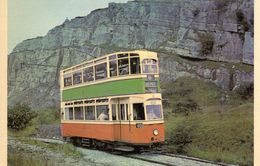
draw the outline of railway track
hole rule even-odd
[[[122,155],[126,157],[142,160],[145,161],[162,165],[173,166],[178,166],[182,165],[187,166],[187,165],[198,166],[232,166],[224,163],[219,163],[211,161],[201,159],[192,157],[182,156],[173,154],[158,152],[144,152],[146,153],[136,154],[130,154]]]
[[[198,158],[185,156],[172,154],[159,151],[153,151],[149,152],[143,152],[139,154],[130,153],[112,152],[107,152],[112,154],[130,158],[144,161],[156,164],[170,166],[182,166],[180,165],[187,166],[233,166],[233,165],[206,160],[200,159]],[[39,138],[30,138],[32,139],[45,142],[48,143],[59,144],[63,144],[64,142],[60,140],[49,139]]]
[[[180,158],[183,159],[196,161],[202,163],[217,165],[226,166],[235,166],[233,165],[224,163],[211,161],[210,160],[206,160],[198,158],[186,156],[173,154],[170,153],[160,152],[159,153],[157,152],[154,153],[161,154],[167,156]]]

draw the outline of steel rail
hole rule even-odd
[[[142,157],[142,154],[155,154],[165,156],[178,158],[187,160],[194,161],[211,164],[223,166],[233,166],[235,165],[218,162],[211,161],[198,158],[186,156],[173,154],[159,151],[150,151],[142,153],[139,153],[141,154],[137,156],[133,154],[127,154],[117,151],[111,151],[113,152],[107,151],[103,151],[110,154],[117,155],[125,157],[131,158],[148,162],[153,163],[169,166],[178,166],[172,163],[161,161],[145,158],[145,156]],[[29,138],[32,139],[40,141],[47,143],[58,144],[65,143],[65,141],[61,140],[54,139],[38,138],[31,138],[33,137]],[[98,150],[100,149],[95,149]]]

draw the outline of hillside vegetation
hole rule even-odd
[[[164,110],[167,145],[165,150],[170,152],[222,162],[244,165],[253,165],[253,94],[252,85],[242,85],[240,88],[233,92],[225,92],[212,83],[208,83],[195,78],[183,77],[172,83],[162,85],[164,104]],[[22,140],[26,137],[34,136],[37,132],[37,128],[41,125],[48,124],[59,124],[59,111],[55,109],[44,109],[38,111],[36,116],[28,122],[24,128],[20,130],[9,129],[9,136],[14,136]],[[19,105],[9,109],[13,111],[21,109]]]
[[[171,152],[212,160],[229,163],[244,165],[253,165],[253,102],[252,91],[248,90],[247,86],[241,86],[241,88],[234,92],[225,92],[221,90],[214,85],[194,78],[183,77],[173,83],[165,85],[163,87],[165,91],[163,94],[164,98],[167,99],[164,103],[166,134],[166,138],[169,144],[166,149]]]
[[[27,137],[34,136],[37,132],[38,127],[41,125],[55,124],[59,124],[60,123],[59,110],[49,108],[51,109],[44,109],[36,111],[29,110],[35,114],[35,116],[31,119],[26,121],[26,125],[23,125],[24,128],[18,129],[20,130],[14,129],[9,127],[8,134],[9,136],[18,137]],[[16,109],[19,110],[21,109],[20,105],[24,106],[27,104],[18,104],[8,110],[9,117],[15,116],[18,116],[14,114],[12,113],[15,112]],[[23,124],[25,123],[20,123],[20,125]],[[21,115],[19,116],[23,116],[25,115]],[[8,117],[8,119],[9,122],[9,118]],[[14,119],[12,118],[10,118],[10,119]],[[20,128],[19,125],[18,128]],[[17,123],[18,124],[19,120]]]

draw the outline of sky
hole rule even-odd
[[[58,25],[62,24],[66,18],[70,19],[74,18],[78,16],[85,16],[95,9],[108,7],[108,3],[113,2],[120,3],[124,3],[129,0],[8,0],[8,53],[10,53],[15,46],[22,41],[30,38],[34,38],[38,36],[42,36],[46,35],[48,31]]]

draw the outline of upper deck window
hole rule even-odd
[[[73,85],[72,84],[72,79],[71,75],[66,75],[68,76],[64,76],[64,87],[69,86]]]
[[[73,74],[73,84],[78,84],[82,83],[82,72],[80,71]]]
[[[162,117],[161,105],[147,105],[146,107],[147,115],[147,119],[150,120],[157,119],[161,119]]]
[[[109,60],[113,60],[116,59],[116,55],[111,55],[110,57],[109,55]]]
[[[126,53],[124,54],[118,54],[118,58],[127,58],[128,56],[128,54]]]
[[[109,68],[110,73],[110,77],[117,76],[117,60],[111,60],[109,63],[109,67],[110,69]]]
[[[131,57],[130,60],[131,74],[139,74],[140,72],[140,61],[139,57]]]
[[[83,78],[84,82],[87,82],[95,80],[94,79],[94,73],[93,66],[89,67],[83,70]]]
[[[107,76],[107,63],[103,63],[95,66],[95,78],[96,80],[106,78]]]
[[[126,59],[119,59],[118,62],[119,75],[125,75],[129,74],[129,63],[128,58],[124,58]]]
[[[143,73],[157,73],[157,61],[153,59],[144,59],[142,62],[143,67],[142,71],[143,69]]]
[[[134,53],[130,53],[130,57],[135,56],[139,56],[139,54]]]

